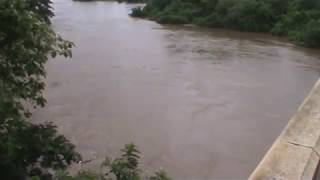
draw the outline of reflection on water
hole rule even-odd
[[[66,38],[76,43],[72,60],[59,59],[50,61],[47,66],[48,74],[46,96],[48,100],[47,107],[36,112],[34,117],[35,121],[53,121],[58,125],[60,130],[72,140],[86,159],[94,159],[88,166],[94,168],[106,155],[114,156],[125,143],[133,142],[138,145],[143,153],[143,166],[150,170],[164,167],[174,179],[245,179],[254,168],[295,111],[318,77],[320,68],[319,53],[315,50],[307,50],[295,47],[282,40],[265,35],[218,30],[210,30],[191,27],[164,26],[148,21],[130,18],[127,15],[133,5],[121,4],[110,2],[74,2],[70,0],[54,0],[56,16],[53,25]]]

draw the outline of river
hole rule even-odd
[[[75,2],[71,0],[54,0],[54,4],[56,16],[53,20],[53,26],[62,36],[76,44],[72,59],[57,58],[47,63],[47,87],[45,93],[48,103],[44,109],[38,109],[34,114],[34,121],[51,121],[58,125],[59,131],[67,136],[76,146],[85,158],[93,160],[84,166],[75,168],[96,168],[105,156],[115,157],[124,144],[132,142],[136,144],[142,153],[141,168],[152,171],[163,167],[173,179],[201,180],[210,179],[246,179],[258,163],[294,113],[320,75],[320,51],[295,47],[285,40],[266,35],[200,28],[188,26],[163,26],[147,20],[130,18],[127,14],[134,5],[120,4],[113,2]]]

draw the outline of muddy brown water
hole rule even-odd
[[[50,61],[47,66],[48,71],[46,95],[48,102],[46,108],[34,112],[34,121],[51,121],[59,125],[59,130],[73,142],[86,159],[93,160],[82,168],[96,169],[105,156],[115,157],[124,144],[132,142],[138,145],[142,153],[142,168],[151,171],[162,167],[175,179],[246,179],[274,141],[318,78],[320,70],[320,51],[298,48],[283,40],[266,35],[219,30],[210,30],[193,27],[163,26],[150,21],[130,18],[127,14],[134,5],[120,4],[113,2],[75,2],[71,0],[54,0],[54,4],[56,16],[53,20],[53,26],[62,35],[76,44],[71,61],[60,58]]]

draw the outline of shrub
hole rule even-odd
[[[200,26],[211,27],[221,27],[221,22],[220,18],[218,14],[214,12],[210,15],[205,17],[196,18],[193,22],[195,24]]]
[[[302,45],[310,47],[319,47],[320,45],[320,20],[310,20],[312,21],[308,22],[304,28],[299,31],[296,31],[289,33],[289,38]]]
[[[264,32],[269,32],[273,25],[273,12],[270,5],[261,1],[255,0],[243,0],[238,2],[229,10],[229,11],[227,16],[226,17],[225,26],[228,27],[245,31]]]
[[[294,31],[299,30],[300,27],[301,29],[301,26],[306,24],[308,20],[308,18],[305,12],[297,11],[292,11],[282,17],[275,25],[271,31],[273,34],[280,35],[288,35],[290,31]]]
[[[106,159],[102,165],[102,167],[106,167],[109,171],[105,174],[107,178],[111,178],[115,176],[117,180],[140,180],[144,179],[155,180],[170,180],[170,179],[164,171],[160,171],[149,177],[143,177],[142,171],[138,168],[140,157],[140,153],[136,146],[133,144],[127,144],[121,151],[122,151],[122,153],[120,157],[115,159],[112,161],[108,158],[106,158]]]
[[[129,14],[133,17],[146,17],[147,15],[147,13],[140,7],[135,7],[137,8],[133,8],[131,14]]]
[[[152,5],[151,6],[161,11],[165,9],[169,4],[170,6],[170,3],[174,0],[152,0],[148,2]]]

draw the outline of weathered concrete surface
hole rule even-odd
[[[268,179],[277,180],[301,180],[299,179],[308,180],[312,180],[319,162],[320,154],[320,84],[320,80],[317,81],[310,93],[298,110],[294,116],[289,122],[287,126],[266,155],[252,174],[249,179],[258,180],[270,180]]]

